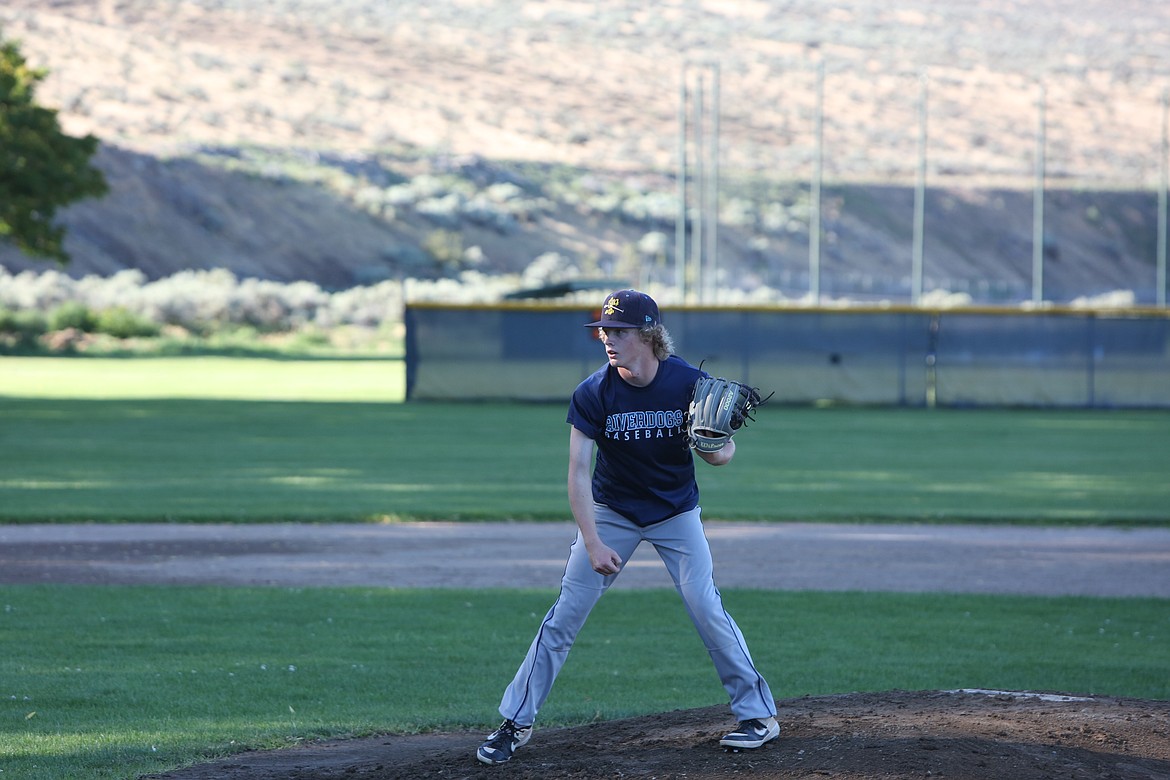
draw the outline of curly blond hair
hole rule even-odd
[[[640,329],[639,333],[643,342],[652,346],[656,358],[660,361],[665,359],[675,352],[672,338],[668,330],[660,323],[649,327]]]

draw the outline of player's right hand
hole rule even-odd
[[[603,544],[597,546],[589,550],[590,559],[593,570],[600,574],[608,576],[618,573],[623,562],[621,558],[614,550]]]

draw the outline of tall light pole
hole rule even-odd
[[[687,292],[686,275],[687,176],[687,95],[686,66],[680,70],[678,102],[678,133],[677,156],[678,167],[676,185],[677,208],[675,230],[675,284],[680,304],[685,302]]]
[[[1167,117],[1170,112],[1170,89],[1164,88],[1162,94],[1162,128],[1160,152],[1160,181],[1158,207],[1158,221],[1156,291],[1156,302],[1159,307],[1167,307],[1167,233],[1168,183],[1170,176],[1170,124]]]
[[[1043,302],[1044,230],[1044,210],[1046,163],[1045,159],[1046,143],[1046,93],[1044,83],[1040,82],[1037,103],[1038,118],[1036,138],[1033,223],[1032,272],[1032,302],[1038,305]]]
[[[816,82],[816,95],[814,145],[814,166],[810,193],[809,294],[812,304],[820,304],[821,249],[820,245],[821,223],[821,190],[823,171],[823,123],[825,66],[823,60],[818,63]]]
[[[911,286],[910,296],[912,305],[918,305],[923,293],[924,259],[925,199],[927,164],[927,126],[928,112],[927,107],[928,77],[924,71],[920,77],[918,160],[915,193],[913,231]]]
[[[678,133],[678,180],[676,185],[677,207],[675,238],[676,285],[681,299],[697,297],[700,301],[706,298],[708,288],[714,289],[717,283],[719,158],[720,69],[718,63],[696,63],[684,62],[681,71],[679,90]],[[690,228],[690,257],[687,251],[687,233]],[[709,76],[711,82],[709,98],[705,83]],[[689,153],[689,143],[693,137],[694,155]],[[688,119],[689,111],[693,111],[693,119]]]
[[[711,133],[708,152],[710,171],[707,192],[708,196],[706,210],[708,217],[706,258],[708,267],[703,276],[712,293],[712,301],[717,299],[719,286],[718,275],[718,200],[720,168],[719,142],[720,128],[720,65],[715,61],[709,65],[711,78]]]
[[[703,151],[704,110],[705,106],[704,74],[700,71],[697,76],[695,91],[694,109],[695,115],[693,132],[695,148],[695,194],[696,214],[692,224],[692,260],[694,268],[694,287],[700,302],[703,300],[705,287],[703,255],[704,251],[703,237],[706,209],[708,183],[706,177],[705,161]]]

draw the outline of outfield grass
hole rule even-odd
[[[382,360],[286,360],[221,358],[4,358],[0,358],[0,522],[55,520],[364,520],[392,518],[566,518],[564,486],[568,435],[563,404],[401,404],[402,363]],[[787,408],[774,405],[760,409],[757,422],[739,435],[740,451],[731,469],[698,469],[708,516],[728,519],[958,521],[1169,524],[1170,483],[1165,477],[1170,455],[1170,411],[838,409]]]
[[[315,738],[495,725],[497,702],[555,592],[316,589],[0,586],[0,763],[5,776],[36,780],[68,778],[128,778],[240,750],[283,746]],[[1170,617],[1164,600],[733,591],[724,594],[778,698],[856,691],[951,689],[965,687],[1055,691],[1170,699],[1165,659],[1170,655]],[[567,724],[724,703],[727,698],[673,591],[616,591],[596,608],[541,715],[542,725]]]
[[[327,403],[168,399],[87,400],[0,397],[0,522],[63,520],[316,521],[398,518],[561,519],[568,517],[564,486],[568,437],[562,405]],[[735,463],[727,469],[698,469],[706,514],[721,519],[958,521],[1170,524],[1170,413],[1148,411],[1062,411],[763,408],[750,428],[742,433]]]
[[[326,402],[399,402],[405,398],[405,373],[401,359],[247,358],[216,356],[173,357],[0,357],[0,396],[69,399],[160,399],[164,398],[258,400],[302,400]]]

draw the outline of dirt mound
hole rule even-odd
[[[760,750],[726,754],[717,742],[731,724],[726,707],[720,706],[568,728],[538,730],[510,764],[493,768],[478,765],[472,754],[484,736],[479,733],[443,733],[338,741],[273,752],[256,752],[153,777],[157,780],[204,780],[228,778],[254,780],[315,780],[319,778],[447,778],[494,777],[529,780],[560,778],[680,778],[714,780],[749,778],[908,778],[943,777],[982,780],[1101,779],[1150,780],[1170,778],[1170,702],[1044,694],[964,690],[949,692],[891,692],[812,697],[780,701],[781,739]]]

